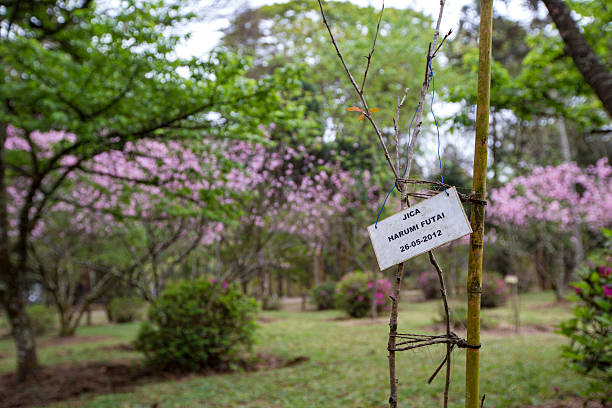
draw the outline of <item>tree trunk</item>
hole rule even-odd
[[[563,0],[542,0],[548,10],[551,17],[556,26],[565,45],[565,52],[572,58],[575,65],[582,75],[585,80],[601,101],[608,115],[612,117],[612,74],[601,61],[598,56],[589,45],[576,22],[572,18],[570,9]]]
[[[69,318],[67,319],[62,319],[64,318],[60,319],[60,325],[59,336],[62,337],[72,337],[74,336],[76,331],[77,325],[72,324],[72,322]]]
[[[584,249],[582,235],[581,220],[577,219],[572,224],[572,228],[574,248],[574,268],[580,266],[584,259]],[[564,161],[568,162],[572,160],[567,131],[564,119],[562,118],[557,121],[557,127],[559,132],[561,148]],[[573,270],[570,269],[566,282],[571,280],[573,275]]]
[[[322,264],[321,260],[322,248],[318,243],[315,248],[313,260],[313,274],[314,286],[318,286],[321,282],[322,278]]]
[[[11,324],[12,334],[16,345],[17,357],[17,376],[20,381],[24,381],[35,373],[38,364],[36,351],[35,340],[29,317],[26,312],[24,303],[19,293],[11,294],[9,288],[9,303],[5,307]]]
[[[547,268],[544,257],[543,253],[543,249],[541,246],[537,246],[535,251],[534,262],[534,267],[538,281],[539,286],[541,290],[546,290],[551,288],[550,280],[546,272]]]
[[[24,271],[13,266],[10,257],[8,233],[9,229],[8,214],[8,196],[6,183],[5,144],[7,133],[7,124],[0,124],[0,279],[4,284],[4,288],[0,289],[1,301],[7,313],[16,347],[17,355],[17,371],[18,379],[22,381],[34,374],[37,364],[37,358],[34,335],[25,307],[23,296],[25,288],[23,282]]]

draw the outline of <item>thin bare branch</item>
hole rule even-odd
[[[363,95],[364,88],[372,57],[375,49],[376,43],[380,28],[380,25],[382,18],[384,10],[384,1],[383,1],[378,21],[371,51],[366,57],[367,61],[366,69],[365,69],[360,90]]]
[[[409,178],[409,176],[413,159],[415,145],[421,130],[424,105],[426,96],[428,92],[430,81],[430,72],[432,60],[432,50],[436,49],[436,46],[439,35],[439,31],[442,18],[445,0],[440,0],[440,9],[432,42],[429,47],[426,60],[425,75],[420,94],[419,102],[415,119],[416,124],[412,136],[408,150],[406,169],[406,177]]]
[[[432,59],[435,58],[436,55],[439,50],[442,46],[445,41],[452,33],[452,29],[450,29],[448,33],[444,36],[440,43],[432,55]]]
[[[326,27],[333,45],[347,75],[353,87],[357,93],[362,103],[364,109],[363,111],[365,116],[369,121],[373,127],[378,137],[384,152],[387,161],[395,177],[398,178],[398,174],[396,169],[391,160],[390,155],[383,137],[382,133],[372,117],[370,113],[368,105],[363,93],[356,82],[348,67],[340,50],[339,49],[324,11],[321,0],[318,0],[320,10],[323,21]]]
[[[430,263],[433,265],[437,272],[440,284],[440,289],[443,301],[445,313],[446,335],[450,337],[451,336],[450,321],[450,313],[447,296],[446,287],[444,279],[443,272],[436,259],[433,251],[429,251],[429,255]],[[450,383],[451,367],[451,361],[452,345],[447,342],[447,349],[445,361],[446,365],[446,374],[444,394],[444,408],[448,408],[448,399]]]

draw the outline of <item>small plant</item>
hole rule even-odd
[[[388,298],[391,292],[391,286],[390,282],[379,274],[375,279],[370,275],[357,271],[359,272],[352,272],[344,276],[338,284],[336,290],[336,303],[337,307],[344,310],[352,317],[363,317],[367,315],[371,309],[372,296],[375,288],[374,301],[379,312],[388,307]]]
[[[482,285],[481,308],[496,308],[504,305],[509,297],[509,291],[507,285],[502,277],[496,273],[489,273],[483,277]]]
[[[311,301],[314,303],[318,310],[326,310],[333,309],[335,305],[335,301],[334,301],[336,290],[336,282],[326,282],[312,288],[309,294]]]
[[[115,323],[123,323],[132,322],[141,318],[143,311],[144,302],[142,299],[135,297],[115,297],[110,302],[108,306],[108,310],[111,321]]]
[[[423,271],[419,276],[417,280],[417,286],[423,293],[425,300],[440,299],[441,297],[440,286],[439,279],[435,271]]]
[[[563,347],[563,356],[569,360],[575,370],[581,373],[590,375],[593,379],[588,394],[592,397],[596,396],[602,398],[602,402],[612,402],[612,388],[612,275],[610,266],[598,266],[584,270],[580,281],[574,283],[575,293],[569,298],[577,303],[573,310],[573,317],[567,321],[561,323],[559,331],[570,339],[570,344]]]
[[[165,370],[187,372],[196,372],[212,368],[227,368],[241,350],[250,349],[254,341],[255,317],[259,307],[255,300],[242,294],[238,285],[219,284],[212,279],[201,278],[193,281],[184,281],[167,286],[158,299],[151,305],[148,315],[149,320],[142,325],[136,341],[136,349],[144,353],[146,361],[151,365]]]
[[[29,316],[32,329],[37,337],[49,333],[56,329],[57,325],[57,320],[56,313],[53,308],[40,304],[35,304],[27,306],[27,312]]]

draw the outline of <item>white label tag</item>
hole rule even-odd
[[[367,228],[377,259],[380,269],[383,270],[449,242],[470,234],[472,230],[455,188],[453,187],[445,191],[391,216]]]

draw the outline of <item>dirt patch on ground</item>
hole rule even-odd
[[[143,366],[137,361],[126,361],[102,362],[91,362],[82,364],[60,365],[40,367],[36,377],[24,383],[18,382],[14,373],[0,374],[0,408],[11,408],[35,406],[41,406],[73,398],[85,394],[105,394],[126,391],[138,385],[153,382],[182,378],[182,375],[167,373],[153,370]],[[238,364],[241,369],[247,371],[257,371],[267,369],[274,369],[293,366],[308,361],[308,357],[301,356],[291,359],[287,359],[270,355],[258,355],[257,358],[242,362]],[[211,371],[198,375],[211,375],[225,373],[229,371]]]
[[[593,401],[586,401],[585,399],[576,397],[573,397],[562,400],[556,401],[550,401],[542,405],[534,406],[529,406],[525,408],[608,408],[612,407],[612,405],[603,405],[599,402]]]
[[[74,336],[70,337],[53,337],[37,342],[37,347],[40,348],[46,347],[57,346],[71,345],[92,342],[98,342],[104,340],[112,339],[112,337],[98,336]]]

